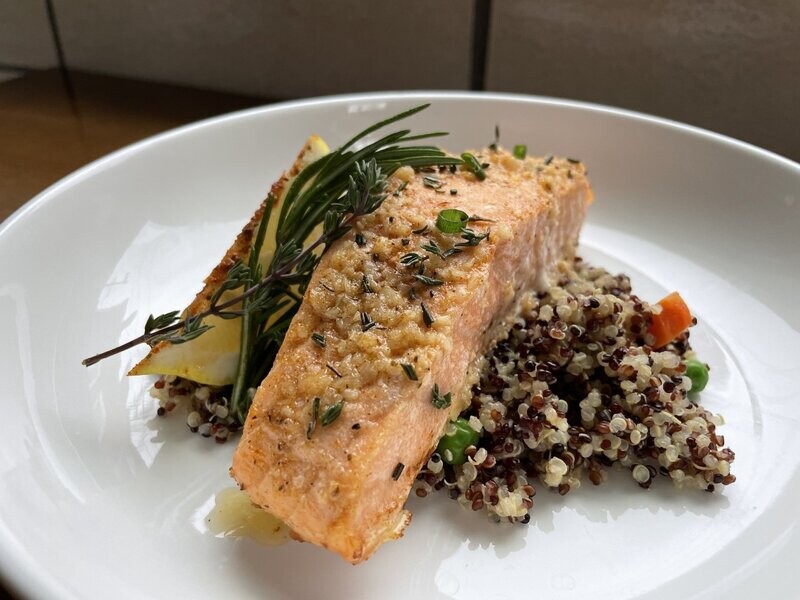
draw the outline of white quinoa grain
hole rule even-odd
[[[194,429],[199,427],[202,422],[202,418],[200,414],[196,411],[192,411],[187,417],[187,424],[190,428]]]
[[[634,467],[632,471],[632,475],[634,479],[638,483],[642,484],[648,482],[650,479],[650,474],[648,469],[644,465],[639,464]]]

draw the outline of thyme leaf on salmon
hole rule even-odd
[[[341,414],[344,405],[343,401],[340,401],[327,408],[323,412],[320,418],[321,425],[324,427],[328,426],[338,419]]]
[[[436,227],[441,231],[445,233],[456,233],[460,232],[470,219],[466,212],[458,209],[445,209],[438,213],[436,221]]]

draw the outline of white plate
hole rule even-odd
[[[0,438],[0,563],[3,575],[23,593],[39,598],[348,598],[505,598],[522,589],[526,598],[707,598],[798,597],[800,582],[792,570],[800,558],[798,453],[800,349],[800,166],[759,149],[700,130],[628,112],[582,104],[521,96],[434,93],[349,96],[278,105],[205,121],[136,144],[88,166],[47,190],[9,219],[0,230],[0,364],[2,431]],[[143,348],[85,369],[79,359],[138,333],[147,314],[182,307],[311,131],[336,144],[360,128],[425,99],[434,105],[411,122],[416,130],[450,130],[450,149],[488,144],[498,122],[504,144],[527,143],[531,152],[573,155],[587,162],[597,196],[583,238],[585,255],[598,263],[630,273],[640,294],[656,301],[666,290],[679,289],[701,321],[692,337],[701,356],[714,366],[703,403],[728,418],[722,433],[736,452],[736,484],[717,494],[676,492],[665,479],[644,492],[625,476],[598,488],[588,485],[564,498],[540,492],[530,527],[496,527],[440,495],[410,502],[415,517],[403,540],[387,544],[365,564],[354,568],[335,556],[305,543],[263,548],[250,541],[215,537],[204,527],[215,493],[231,484],[226,472],[234,445],[218,446],[188,432],[179,417],[159,420],[146,391],[150,381],[123,377]]]

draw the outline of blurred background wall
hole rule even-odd
[[[233,93],[271,100],[368,90],[439,89],[511,91],[600,102],[665,116],[724,133],[800,160],[800,0],[406,0],[399,2],[341,0],[0,0],[0,81],[36,70],[61,67],[68,73],[97,73]]]

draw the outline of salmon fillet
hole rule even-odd
[[[524,291],[545,285],[549,271],[559,259],[571,256],[592,194],[583,165],[571,160],[516,159],[505,151],[478,153],[478,160],[490,163],[484,182],[468,171],[417,173],[405,167],[391,180],[396,189],[376,212],[359,219],[354,230],[334,244],[321,259],[270,373],[256,392],[230,472],[253,502],[285,521],[299,538],[332,550],[354,564],[367,559],[382,542],[399,537],[411,516],[403,507],[419,469],[435,447],[449,419],[456,417],[469,401],[482,356],[507,329]],[[441,252],[464,240],[457,234],[444,234],[434,226],[439,211],[454,207],[487,220],[470,223],[475,233],[490,236],[444,259],[421,247],[434,241]],[[341,402],[341,414],[327,426],[313,420],[315,397],[321,412]],[[433,406],[434,386],[453,400],[447,408]],[[412,252],[426,260],[407,267]],[[418,381],[413,381],[402,365],[411,365]],[[422,280],[417,277],[420,264],[425,268]]]

